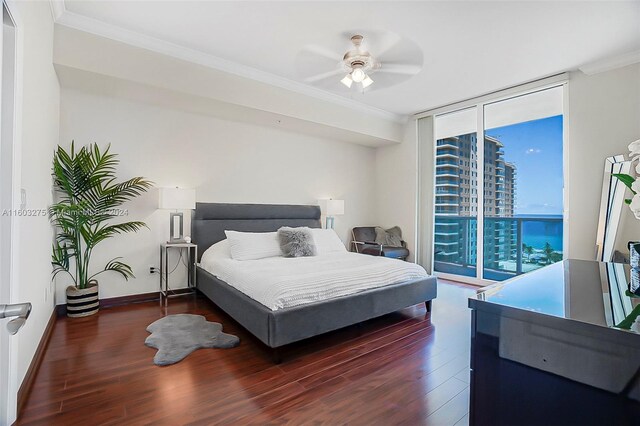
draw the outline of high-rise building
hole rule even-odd
[[[451,264],[452,268],[474,266],[478,260],[476,251],[478,204],[477,184],[478,176],[477,138],[475,133],[445,138],[437,141],[436,157],[435,204],[435,261],[444,264]],[[484,262],[485,268],[499,269],[499,262],[516,258],[516,222],[500,219],[513,217],[515,201],[515,182],[516,166],[504,160],[503,144],[496,138],[489,136],[484,137],[484,183],[483,187],[484,205]]]

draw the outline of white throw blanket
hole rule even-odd
[[[201,267],[253,299],[273,310],[277,310],[348,295],[367,290],[428,277],[426,272],[420,265],[393,259],[345,252],[319,256],[295,258],[273,257],[263,259],[239,261],[223,256],[202,258]]]

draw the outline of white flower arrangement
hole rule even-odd
[[[640,181],[628,174],[613,174],[617,178],[632,191],[633,195],[632,199],[626,199],[625,202],[630,208],[636,218],[640,220]],[[628,148],[630,152],[629,157],[632,164],[636,161],[635,171],[636,169],[636,174],[640,175],[640,149],[640,139],[629,144]]]

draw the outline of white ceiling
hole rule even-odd
[[[373,107],[398,114],[410,114],[560,72],[576,69],[582,65],[640,49],[640,2],[581,2],[575,1],[533,2],[399,2],[317,2],[295,1],[288,2],[146,1],[65,1],[66,14],[92,18],[104,23],[210,55],[286,79],[305,85],[297,59],[308,44],[328,46],[327,42],[344,33],[344,51],[350,46],[347,34],[391,32],[418,45],[423,55],[423,67],[420,73],[391,87],[359,93],[337,86],[315,86]]]

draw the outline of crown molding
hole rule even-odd
[[[311,86],[251,67],[227,60],[193,49],[126,29],[66,10],[63,0],[50,0],[54,21],[58,24],[155,52],[207,67],[264,83],[300,94],[312,97],[367,114],[376,116],[399,123],[404,123],[408,122],[408,116],[394,113],[367,105]]]
[[[50,5],[54,22],[58,22],[58,21],[65,12],[66,10],[64,3],[64,0],[50,0]]]
[[[640,62],[640,50],[636,50],[625,54],[607,58],[584,65],[578,68],[585,74],[592,75],[611,70]]]

